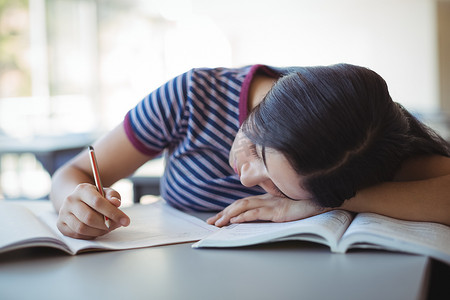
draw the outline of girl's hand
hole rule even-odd
[[[64,235],[75,238],[84,239],[94,239],[99,236],[103,235],[121,226],[128,226],[130,222],[129,217],[117,208],[121,205],[120,194],[116,191],[110,188],[104,188],[105,198],[102,197],[94,185],[86,183],[78,185],[71,195],[65,198],[60,210],[57,222],[57,227]],[[110,223],[110,229],[105,224],[104,216],[109,217]]]
[[[229,224],[230,223],[237,223],[261,220],[277,222],[286,222],[305,218],[325,212],[331,209],[318,206],[310,200],[305,200],[297,201],[282,197],[274,196],[270,194],[263,194],[265,195],[247,197],[236,201],[214,216],[206,220],[209,224],[221,227]]]

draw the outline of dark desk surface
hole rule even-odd
[[[71,256],[55,250],[44,248],[25,249],[0,254],[0,299],[184,299],[350,299],[424,299],[427,295],[430,273],[431,260],[426,257],[397,253],[369,250],[354,251],[346,254],[332,254],[327,247],[306,242],[283,242],[279,243],[232,249],[192,249],[189,243],[130,250],[87,253]],[[196,214],[203,219],[209,214]]]
[[[5,299],[281,299],[424,299],[427,291],[429,261],[426,257],[372,251],[356,252],[345,254],[331,254],[327,248],[302,242],[284,242],[275,244],[235,249],[192,249],[190,243],[122,251],[87,253],[71,257],[51,249],[27,249],[0,255],[0,298]]]

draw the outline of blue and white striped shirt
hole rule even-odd
[[[261,71],[273,75],[277,72],[265,66],[256,65],[241,68],[229,69],[225,68],[205,69],[193,69],[171,80],[150,94],[129,111],[124,121],[125,130],[129,139],[138,150],[147,155],[156,156],[166,150],[166,166],[161,182],[161,196],[170,204],[180,209],[202,211],[221,210],[237,199],[265,193],[260,187],[249,188],[242,185],[238,177],[228,163],[229,151],[240,126],[247,116],[247,100],[249,85],[254,74]]]

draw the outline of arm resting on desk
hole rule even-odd
[[[394,182],[387,182],[358,191],[355,197],[345,201],[341,208],[356,212],[373,212],[401,219],[416,221],[427,221],[441,223],[450,226],[450,183],[450,158],[439,156],[429,156],[411,159],[405,163],[397,174]]]

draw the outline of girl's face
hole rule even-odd
[[[230,151],[229,164],[235,171],[239,175],[241,183],[245,186],[250,187],[257,185],[263,188],[266,192],[275,196],[279,196],[289,198],[295,200],[310,199],[311,195],[305,189],[301,188],[302,182],[302,176],[296,173],[284,155],[272,149],[265,149],[265,160],[263,159],[262,150],[260,146],[253,144],[240,130],[236,136]]]

